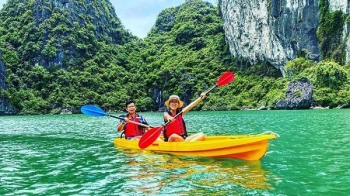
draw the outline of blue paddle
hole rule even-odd
[[[87,115],[92,116],[98,117],[105,116],[116,118],[122,120],[124,120],[124,118],[116,116],[111,115],[105,112],[105,111],[98,107],[94,105],[85,105],[81,107],[81,112]],[[128,122],[142,126],[148,128],[152,128],[154,127],[144,124],[140,123],[130,120]]]

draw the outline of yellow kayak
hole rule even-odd
[[[275,139],[279,135],[271,133],[262,133],[264,134],[250,135],[241,135],[219,136],[205,136],[205,141],[187,142],[155,142],[144,150],[148,150],[159,153],[166,153],[175,155],[188,156],[195,156],[213,158],[232,158],[246,160],[260,160],[265,154],[267,150],[269,140]],[[138,140],[127,140],[123,138],[116,138],[114,141],[115,146],[132,149],[139,149]]]

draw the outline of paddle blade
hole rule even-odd
[[[148,147],[149,146],[160,136],[161,132],[163,129],[163,127],[156,127],[149,130],[140,138],[139,143],[138,141],[139,148],[143,149]]]
[[[228,71],[228,72],[223,73],[218,80],[216,84],[218,86],[223,86],[228,84],[234,80],[234,75],[233,73]]]
[[[96,106],[92,105],[86,105],[81,107],[81,112],[87,115],[94,116],[98,116],[96,117],[103,116],[107,116],[109,115],[100,108]]]

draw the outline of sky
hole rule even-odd
[[[114,7],[117,15],[126,29],[131,30],[132,34],[140,38],[144,38],[151,29],[154,24],[159,13],[164,9],[169,8],[174,6],[178,6],[185,2],[185,0],[110,0]],[[8,0],[0,0],[0,10],[7,1]],[[216,6],[218,0],[204,0],[211,3]]]

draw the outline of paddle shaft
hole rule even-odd
[[[203,99],[201,95],[200,97],[196,99],[196,100],[192,102],[182,110],[178,114],[173,117],[174,119],[176,118],[187,110],[186,108],[190,108],[190,109],[194,107],[196,105],[197,105],[200,100]],[[214,86],[207,91],[206,92],[205,94],[207,94],[213,90],[217,87],[219,86],[217,85]],[[162,125],[163,127],[169,124],[172,121],[167,121],[166,123]]]
[[[145,124],[139,123],[131,120],[129,121],[128,122],[141,126],[148,128],[152,128],[154,127]],[[107,116],[115,118],[122,120],[124,120],[124,118],[115,116],[108,114],[107,115]]]
[[[206,94],[208,94],[213,90],[219,86],[217,85],[214,86],[207,91]]]
[[[111,115],[105,112],[105,111],[98,107],[94,105],[86,105],[81,108],[82,113],[86,114],[87,115],[100,117],[101,116],[107,116],[115,118],[122,120],[124,120],[124,118],[116,116]],[[148,128],[152,128],[154,127],[144,124],[133,121],[128,121],[131,123]]]

